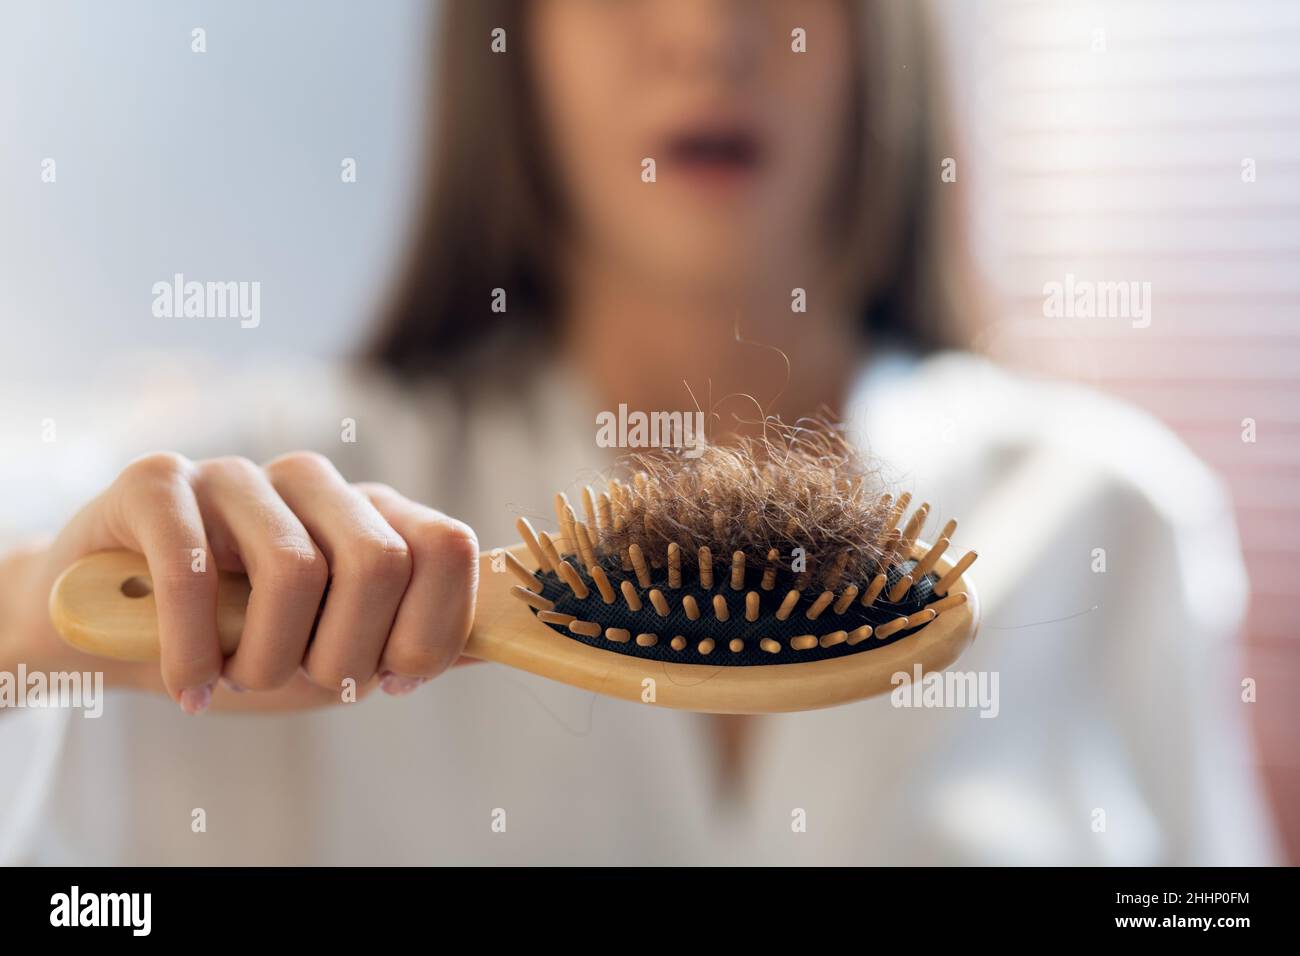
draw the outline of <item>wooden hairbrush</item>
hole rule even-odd
[[[747,714],[808,710],[836,705],[888,692],[896,673],[939,670],[953,663],[974,638],[979,623],[979,601],[965,573],[976,557],[973,551],[953,563],[944,556],[957,522],[948,521],[931,547],[918,539],[930,509],[923,503],[908,517],[911,496],[870,495],[865,479],[805,448],[764,465],[729,451],[637,473],[629,484],[613,479],[602,493],[583,488],[581,521],[564,493],[556,495],[557,533],[537,532],[525,517],[516,522],[524,544],[483,554],[475,618],[464,655],[507,665],[612,697],[701,712]],[[160,654],[156,612],[145,559],[130,551],[92,554],[71,565],[55,583],[50,599],[51,619],[64,640],[90,654],[126,660],[156,660]],[[251,586],[246,576],[222,572],[219,585],[218,630],[226,655],[238,645]]]

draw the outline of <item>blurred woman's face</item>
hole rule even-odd
[[[646,281],[707,289],[734,289],[756,275],[768,275],[796,257],[823,252],[825,213],[845,155],[854,41],[850,14],[843,0],[534,0],[530,8],[532,78],[551,157],[576,225],[577,253],[635,272]],[[795,52],[796,29],[806,37],[806,52]],[[654,160],[654,182],[647,182],[646,160]]]

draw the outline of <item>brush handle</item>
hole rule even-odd
[[[954,662],[974,637],[979,621],[979,605],[969,581],[960,577],[951,590],[968,594],[964,606],[944,613],[909,638],[843,658],[806,663],[740,667],[651,661],[607,651],[565,638],[537,620],[528,606],[509,593],[517,580],[506,568],[499,549],[482,555],[474,622],[464,655],[499,663],[607,696],[702,712],[748,714],[809,710],[848,702],[890,691],[896,672],[939,670]],[[50,591],[50,615],[57,632],[70,644],[92,655],[128,661],[157,661],[160,652],[157,616],[150,575],[144,556],[128,551],[108,551],[85,556],[63,572]],[[217,624],[222,651],[228,655],[238,646],[251,589],[245,575],[219,574]],[[523,544],[507,550],[530,571],[538,566]],[[952,564],[940,560],[935,569],[943,574]]]
[[[157,611],[151,576],[144,556],[131,551],[117,550],[94,553],[74,562],[56,581],[50,594],[50,616],[56,630],[68,643],[92,655],[125,661],[146,662],[159,660],[160,650]],[[222,654],[229,656],[237,650],[252,589],[249,579],[241,573],[220,572],[218,577],[217,628]],[[500,615],[518,601],[501,601],[509,592],[508,575],[500,575],[501,581],[493,582],[493,552],[480,556],[481,579],[486,586],[479,596],[475,619],[485,614],[500,624]],[[470,656],[491,655],[472,634],[465,653]],[[522,623],[528,623],[531,616],[520,616]]]

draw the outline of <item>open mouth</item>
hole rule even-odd
[[[731,178],[752,174],[760,168],[763,157],[762,143],[753,131],[737,128],[701,128],[681,132],[668,139],[667,158],[673,168],[686,174]]]

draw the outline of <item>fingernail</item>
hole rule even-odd
[[[409,693],[425,682],[424,678],[405,677],[391,672],[384,672],[380,679],[380,686],[383,691],[391,696],[401,696]]]
[[[247,692],[246,689],[225,677],[221,677],[221,681],[222,685],[232,692],[239,694],[243,694]]]
[[[198,687],[185,688],[181,693],[179,702],[182,710],[189,715],[198,715],[208,708],[211,701],[212,690],[214,686],[212,682]]]

